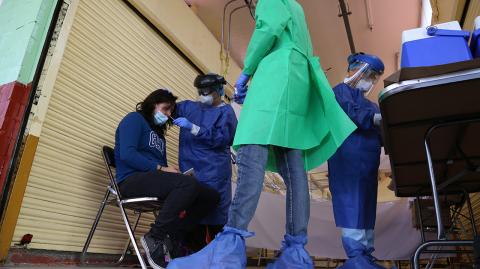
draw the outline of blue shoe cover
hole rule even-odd
[[[385,268],[375,263],[376,259],[372,255],[374,248],[368,248],[360,242],[359,242],[348,237],[342,237],[342,242],[346,253],[349,258],[343,265],[336,269],[385,269]]]
[[[307,242],[307,237],[302,235],[300,236],[293,236],[288,234],[284,236],[284,240],[282,243],[281,256],[272,264],[268,264],[266,269],[314,269],[313,263],[308,253],[304,247]]]
[[[375,250],[372,248],[368,248],[363,244],[362,243],[351,238],[342,236],[342,243],[345,251],[349,259],[355,257],[360,256],[369,256]]]
[[[175,259],[170,262],[167,269],[236,269],[246,269],[246,256],[245,239],[254,235],[255,234],[249,232],[226,226],[225,226],[222,232],[217,235],[214,240],[201,250],[200,251],[189,256]]]
[[[366,256],[360,255],[362,256],[358,256],[351,258],[350,258],[341,266],[336,268],[339,269],[386,269],[386,268],[375,263],[376,259],[371,256]]]

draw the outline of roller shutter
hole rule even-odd
[[[107,179],[100,153],[101,145],[113,146],[115,129],[121,118],[134,109],[136,103],[140,101],[150,92],[160,87],[167,87],[183,100],[197,97],[191,82],[199,72],[189,63],[124,2],[120,0],[81,0],[78,8],[46,116],[14,236],[14,244],[26,233],[34,234],[30,248],[73,251],[80,251],[90,228],[106,188]],[[91,251],[105,253],[117,253],[123,246],[127,237],[118,209],[111,206],[105,213],[91,246]],[[172,128],[167,137],[169,163],[176,163],[178,128]],[[140,231],[146,231],[151,218],[141,222]]]

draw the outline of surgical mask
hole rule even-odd
[[[156,111],[154,115],[154,123],[159,126],[163,125],[167,122],[168,118],[166,115],[159,111]]]
[[[202,103],[203,104],[208,105],[212,105],[213,103],[213,97],[211,95],[203,96],[205,95],[201,95],[198,97],[198,101]]]
[[[359,80],[356,86],[356,88],[363,92],[367,92],[372,88],[373,84],[370,80],[369,80],[361,79],[363,80]]]

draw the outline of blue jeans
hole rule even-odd
[[[304,167],[303,156],[303,152],[299,150],[263,145],[241,145],[237,152],[237,163],[238,171],[237,186],[233,200],[230,207],[227,225],[242,230],[247,230],[249,223],[253,217],[256,209],[263,186],[266,166],[268,157],[269,147],[272,147],[275,154],[277,168],[285,183],[287,189],[286,200],[286,233],[294,236],[299,235],[307,235],[307,230],[310,210],[309,191],[307,178],[307,174]]]

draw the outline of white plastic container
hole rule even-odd
[[[427,38],[433,38],[427,34],[427,32],[426,28],[414,28],[416,29],[412,29],[403,31],[402,36],[402,45],[406,42]],[[461,30],[460,24],[456,21],[450,21],[452,22],[448,22],[435,25],[435,27],[440,28],[438,29],[455,30]],[[475,20],[476,24],[478,22],[480,28],[480,22],[479,17]]]

